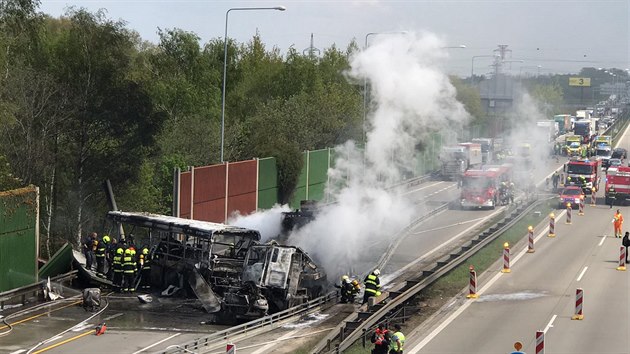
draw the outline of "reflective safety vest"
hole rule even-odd
[[[123,256],[118,254],[112,258],[113,270],[115,272],[123,272],[123,267],[122,262]]]
[[[369,274],[365,279],[364,281],[365,285],[365,292],[371,294],[376,295],[378,291],[380,288],[380,283],[379,279],[376,275],[372,274]]]
[[[392,337],[391,339],[390,346],[390,354],[392,350],[395,352],[402,352],[404,348],[405,337],[403,333],[401,332],[395,332]],[[400,341],[400,350],[398,350],[398,346],[397,341]]]
[[[140,254],[140,261],[141,269],[143,270],[147,270],[151,269],[151,261],[149,255]]]
[[[105,257],[106,249],[106,244],[103,242],[99,242],[96,249],[95,253],[96,257],[102,258]]]
[[[126,256],[123,259],[123,269],[124,273],[131,274],[135,273],[137,268],[132,256],[128,255],[124,255]]]

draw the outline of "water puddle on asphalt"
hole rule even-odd
[[[291,329],[297,329],[309,327],[313,325],[318,322],[322,321],[330,316],[329,314],[314,313],[308,315],[296,323],[292,323],[282,326],[282,328]]]
[[[486,302],[509,301],[521,301],[530,300],[547,296],[547,294],[540,292],[541,293],[533,292],[516,292],[518,293],[502,294],[494,294],[482,295],[475,301],[480,302]]]

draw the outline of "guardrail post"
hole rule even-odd
[[[343,341],[345,338],[345,326],[340,328],[340,332],[339,337],[340,337],[340,341]]]
[[[339,344],[337,344],[335,349],[335,353],[337,354],[341,353],[340,352]]]
[[[329,339],[327,340],[326,349],[328,351],[330,351],[331,339]]]
[[[366,345],[366,335],[367,331],[364,327],[362,330],[362,345],[365,349]]]
[[[402,308],[402,318],[401,323],[403,324],[405,323],[406,315],[406,309],[405,311],[406,307],[404,305]]]

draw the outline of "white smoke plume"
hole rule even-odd
[[[287,212],[291,209],[286,205],[281,206],[276,204],[270,209],[246,215],[241,215],[238,212],[233,214],[228,220],[227,224],[231,225],[259,231],[261,235],[261,242],[264,243],[278,236],[281,232],[282,212]]]
[[[444,44],[433,34],[409,34],[378,36],[370,47],[351,58],[351,67],[347,74],[350,79],[360,83],[366,80],[371,87],[372,112],[368,116],[368,132],[365,158],[352,141],[336,147],[337,157],[334,168],[329,171],[330,181],[327,192],[337,201],[319,213],[314,221],[293,233],[288,243],[301,246],[322,265],[332,277],[353,269],[357,272],[365,272],[374,265],[384,250],[383,241],[392,241],[400,230],[420,213],[409,200],[386,188],[399,180],[415,163],[416,146],[432,132],[459,128],[469,118],[463,107],[455,98],[457,92],[439,66],[445,57]]]

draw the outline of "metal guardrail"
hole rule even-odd
[[[21,304],[25,304],[28,296],[37,297],[42,290],[42,282],[45,280],[41,280],[40,282],[35,283],[0,293],[0,309],[3,309],[5,303],[13,300],[19,297]],[[73,279],[77,276],[77,270],[73,270],[73,271],[50,278],[51,282],[61,282]]]
[[[416,279],[410,279],[399,291],[392,291],[388,294],[392,301],[382,305],[373,313],[369,317],[365,318],[366,314],[361,314],[365,319],[357,326],[353,326],[352,332],[346,336],[337,347],[334,351],[339,352],[345,350],[364,335],[365,331],[377,324],[388,314],[404,304],[426,287],[456,267],[463,263],[482,248],[495,239],[526,215],[531,210],[537,206],[541,201],[539,200],[526,207],[520,206],[515,209],[505,218],[479,235],[460,247],[459,252],[453,252],[437,261],[436,265],[429,270],[423,271],[421,276]],[[322,352],[322,349],[318,348],[317,352]],[[339,334],[345,330],[340,329]]]
[[[176,347],[158,352],[163,354],[182,353],[188,353],[192,350],[212,350],[224,345],[227,340],[235,341],[247,336],[258,335],[274,329],[279,326],[287,322],[293,321],[297,317],[302,316],[320,309],[330,302],[337,303],[338,297],[338,291],[333,291],[325,295],[309,301],[305,303],[273,314],[208,335],[179,345]]]

